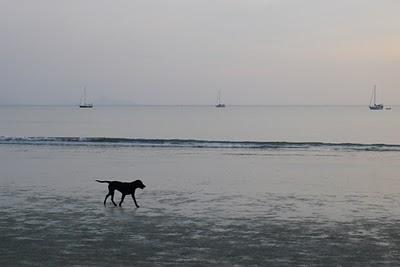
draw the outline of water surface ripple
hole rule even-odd
[[[147,204],[136,210],[128,200],[122,208],[102,205],[103,191],[91,190],[82,195],[71,192],[60,194],[45,187],[4,187],[0,188],[0,235],[2,239],[0,246],[0,265],[59,265],[109,266],[117,263],[121,265],[169,265],[196,266],[200,265],[223,266],[241,265],[245,266],[273,264],[277,266],[298,265],[399,265],[400,219],[391,212],[391,207],[399,204],[400,194],[390,194],[378,197],[377,204],[361,195],[345,195],[342,199],[336,196],[310,195],[260,194],[256,196],[208,194],[202,195],[195,192],[156,191],[140,193],[140,201]],[[341,207],[347,209],[339,217],[329,213],[330,209],[336,210]]]

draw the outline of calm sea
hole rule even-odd
[[[236,141],[269,141],[314,142],[373,143],[400,144],[400,108],[395,107],[389,111],[369,111],[367,106],[233,106],[219,109],[209,106],[144,106],[142,107],[96,107],[92,109],[80,109],[76,107],[0,107],[0,135],[10,137],[20,136],[53,137],[58,136],[81,137],[114,137],[137,138],[180,139],[221,140]]]
[[[0,266],[60,266],[64,265],[99,266],[121,265],[140,266],[296,266],[351,266],[400,265],[400,108],[373,112],[362,106],[234,106],[221,109],[204,106],[144,106],[140,107],[96,107],[92,109],[80,109],[76,107],[0,107]],[[123,181],[142,180],[147,187],[135,193],[140,208],[134,208],[132,199],[126,198],[122,208],[102,203],[107,192],[106,185],[98,183],[94,179],[113,179]]]

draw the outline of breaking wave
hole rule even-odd
[[[42,145],[69,146],[103,146],[126,147],[159,147],[182,148],[220,148],[243,149],[276,150],[332,150],[355,151],[372,151],[383,152],[385,151],[400,152],[400,144],[373,144],[351,143],[308,142],[285,142],[273,141],[269,142],[257,141],[227,141],[205,140],[183,139],[155,139],[133,138],[119,138],[97,137],[8,137],[2,136],[0,139],[0,144]]]

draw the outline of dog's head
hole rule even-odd
[[[133,182],[134,186],[138,188],[143,189],[146,187],[141,180],[137,180]]]

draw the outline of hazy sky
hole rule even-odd
[[[123,101],[141,104],[215,104],[218,90],[222,90],[223,101],[228,104],[368,104],[373,85],[377,83],[379,100],[388,104],[400,104],[400,0],[341,0],[335,1],[307,0],[127,0],[0,0],[0,104],[20,103],[39,104],[79,103],[82,86],[87,86],[89,98],[96,103]]]

